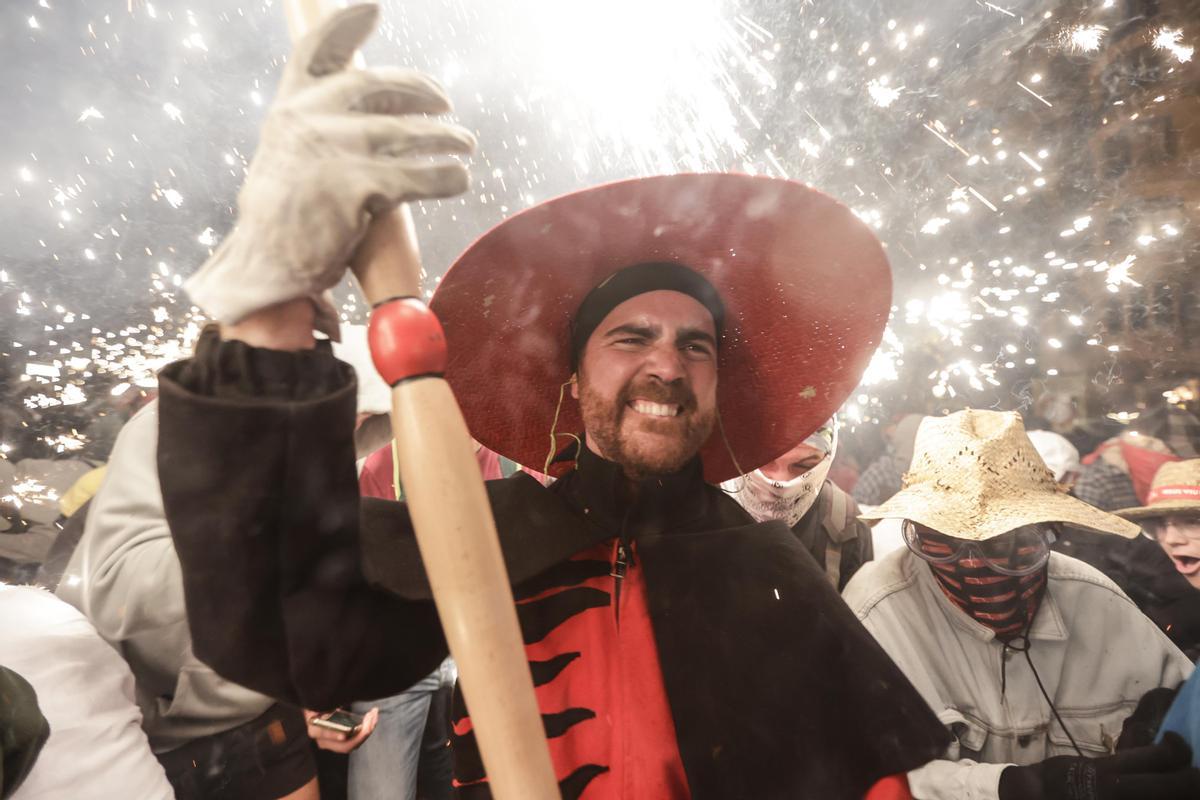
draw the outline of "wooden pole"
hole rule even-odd
[[[467,706],[493,795],[499,800],[559,800],[560,796],[532,683],[514,603],[493,520],[467,427],[448,383],[439,376],[398,383],[392,391],[392,421],[402,482],[424,564],[451,652],[456,661]],[[375,219],[351,267],[368,301],[374,304],[393,297],[421,297],[419,254],[409,212],[403,205],[393,213]],[[286,0],[285,6],[293,42],[334,9],[326,0]]]

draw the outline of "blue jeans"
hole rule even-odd
[[[417,773],[423,734],[432,696],[442,685],[452,685],[456,678],[456,669],[453,661],[447,658],[438,669],[401,694],[372,701],[363,701],[352,704],[352,711],[362,714],[377,706],[380,711],[379,721],[375,730],[363,745],[349,755],[348,800],[415,800]]]

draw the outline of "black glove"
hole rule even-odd
[[[1192,800],[1200,797],[1200,770],[1191,766],[1191,748],[1177,734],[1168,732],[1161,743],[1132,749],[1111,756],[1093,759],[1075,756],[1058,756],[1033,765],[1008,767],[1000,774],[999,793],[1000,800]]]
[[[33,767],[50,734],[50,728],[38,705],[36,691],[20,674],[0,666],[0,798],[8,798],[16,791]]]
[[[1121,734],[1116,743],[1115,751],[1120,752],[1153,743],[1158,731],[1178,692],[1178,687],[1174,688],[1159,687],[1151,690],[1142,697],[1133,713],[1123,723]]]

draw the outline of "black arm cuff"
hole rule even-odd
[[[209,325],[201,334],[192,358],[173,363],[165,368],[161,374],[189,393],[209,397],[255,403],[291,402],[320,399],[350,389],[352,394],[357,388],[353,368],[333,356],[330,344],[322,340],[313,350],[285,351],[254,347],[238,340],[222,340],[216,325]]]

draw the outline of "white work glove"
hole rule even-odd
[[[337,316],[327,292],[340,281],[373,216],[404,202],[457,195],[469,186],[466,166],[447,156],[471,154],[476,140],[467,130],[422,115],[448,113],[451,104],[436,82],[419,73],[391,68],[357,69],[347,65],[378,23],[378,6],[364,3],[338,11],[299,42],[284,71],[277,97],[263,124],[260,143],[238,198],[239,215],[236,227],[185,287],[192,298],[208,315],[226,324],[235,323],[254,311],[296,298],[311,297],[317,306],[317,329],[337,339]]]

